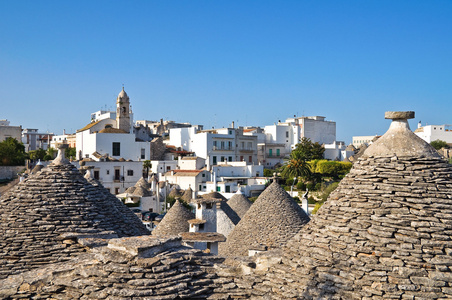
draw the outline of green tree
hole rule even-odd
[[[323,146],[317,142],[313,143],[309,138],[303,137],[292,152],[297,151],[295,152],[299,152],[299,156],[303,158],[303,159],[307,161],[319,159],[323,159],[323,154],[325,150]]]
[[[54,148],[50,147],[47,150],[47,154],[45,155],[43,159],[46,161],[53,160],[56,156],[57,152]]]
[[[436,140],[434,141],[433,141],[429,144],[432,146],[437,150],[439,150],[443,148],[449,148],[448,144],[444,141],[440,140]]]
[[[72,147],[68,147],[70,148],[66,149],[65,153],[65,157],[69,159],[75,159],[76,155],[76,148]]]
[[[264,168],[264,177],[273,177],[273,173],[276,171],[274,170]]]
[[[308,178],[311,174],[311,170],[309,165],[306,159],[303,155],[304,153],[300,151],[296,151],[295,148],[291,153],[289,159],[285,163],[282,168],[281,176],[284,178],[288,178],[292,177],[296,178],[301,177]]]
[[[37,159],[43,160],[46,154],[46,151],[44,149],[40,148],[41,149],[33,150],[29,151],[28,153],[29,159],[34,160],[39,160]]]
[[[144,161],[143,162],[143,168],[145,171],[145,175],[146,173],[145,177],[148,178],[149,173],[149,169],[152,168],[152,165],[150,160],[146,160]]]
[[[26,156],[25,149],[23,143],[17,141],[16,139],[9,137],[4,141],[0,143],[0,165],[9,166],[20,165],[24,165]]]

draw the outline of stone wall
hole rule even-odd
[[[25,166],[0,166],[0,180],[8,179],[12,179],[17,176],[17,173],[19,173],[25,169]]]

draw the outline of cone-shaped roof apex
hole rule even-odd
[[[0,199],[0,253],[6,257],[15,257],[14,263],[0,265],[0,277],[7,272],[15,272],[32,269],[48,262],[63,261],[78,253],[84,252],[83,247],[77,243],[62,243],[66,239],[74,239],[78,236],[102,236],[119,237],[150,234],[138,218],[114,196],[99,184],[94,185],[95,181],[89,181],[71,164],[59,160],[57,164],[52,164],[18,184],[7,194],[3,195]],[[46,252],[46,256],[38,255]]]
[[[156,228],[152,231],[152,235],[159,236],[170,236],[177,235],[180,233],[189,231],[189,225],[188,220],[195,218],[195,215],[182,205],[182,203],[177,199],[174,204],[168,211]]]
[[[387,119],[392,119],[392,122],[388,131],[381,137],[366,149],[363,156],[372,156],[376,157],[381,156],[418,156],[439,158],[440,156],[434,148],[411,131],[407,120],[415,117],[413,111],[409,111],[407,112],[386,112],[385,117]]]
[[[265,189],[229,235],[226,242],[220,245],[220,254],[227,256],[244,256],[248,255],[248,250],[258,246],[265,246],[269,248],[278,248],[285,244],[288,240],[301,230],[301,229],[309,220],[309,218],[299,205],[296,203],[278,183],[274,182]]]
[[[234,194],[227,202],[227,203],[237,214],[240,218],[244,218],[243,217],[251,206],[252,202],[244,195],[240,192],[240,194],[238,193]]]

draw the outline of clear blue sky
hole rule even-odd
[[[124,84],[131,101],[136,120],[145,119],[151,120],[166,119],[218,127],[226,126],[233,120],[239,125],[268,125],[295,115],[320,115],[337,122],[337,138],[348,143],[353,135],[384,134],[390,123],[384,120],[384,112],[390,110],[414,110],[417,118],[410,123],[413,129],[421,119],[423,124],[452,124],[452,1],[380,1],[155,1],[19,1],[0,0],[0,76],[1,98],[0,119],[10,119],[11,124],[61,134],[63,130],[74,132],[88,123],[91,113],[105,107],[114,108],[116,97]]]

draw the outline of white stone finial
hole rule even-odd
[[[69,147],[68,144],[66,144],[62,143],[57,146],[58,148],[58,153],[57,157],[53,160],[52,164],[54,165],[58,165],[69,164],[69,160],[65,157],[65,150]]]

